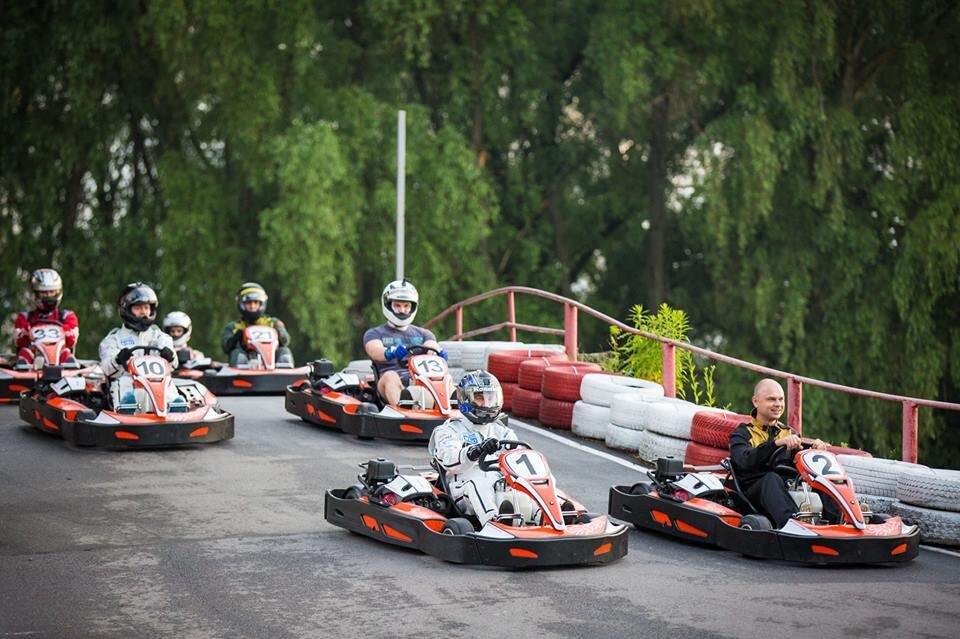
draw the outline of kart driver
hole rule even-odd
[[[739,424],[730,437],[731,461],[739,484],[751,503],[772,521],[775,528],[782,528],[797,512],[797,505],[787,489],[785,479],[772,469],[778,465],[792,466],[792,456],[801,446],[801,437],[788,426],[777,421],[785,409],[784,393],[780,384],[772,379],[766,378],[759,381],[755,387],[752,399],[753,406],[751,422]],[[822,501],[824,510],[823,515],[834,524],[840,521],[839,507],[830,499],[824,497]],[[812,444],[812,448],[825,449],[827,445],[817,438]]]
[[[428,446],[429,453],[446,472],[451,497],[465,513],[476,515],[481,527],[498,513],[494,485],[502,477],[498,471],[482,471],[478,465],[479,460],[499,451],[501,440],[516,440],[515,432],[498,421],[503,404],[502,388],[496,377],[483,370],[468,371],[457,386],[457,394],[462,417],[451,418],[433,430]],[[513,512],[513,508],[505,503],[503,510]]]
[[[76,365],[73,352],[79,332],[77,315],[72,311],[58,308],[63,295],[62,277],[55,270],[48,268],[41,268],[32,273],[30,284],[36,309],[19,313],[15,320],[15,345],[17,352],[16,369],[30,369],[34,363],[34,354],[30,347],[33,339],[31,330],[36,324],[49,323],[58,324],[62,326],[66,346],[61,351],[59,364]]]
[[[118,411],[125,411],[127,406],[134,410],[137,403],[144,404],[135,394],[132,380],[127,371],[127,364],[131,356],[140,353],[134,350],[139,346],[149,346],[161,349],[157,354],[170,362],[173,368],[177,368],[178,362],[172,338],[156,325],[158,301],[155,291],[149,286],[141,282],[135,282],[127,285],[118,299],[117,307],[124,326],[112,329],[100,343],[99,350],[102,370],[110,381],[111,405]],[[171,403],[186,401],[178,395]]]
[[[364,350],[375,366],[378,378],[377,391],[388,404],[399,405],[401,400],[413,401],[405,387],[409,381],[409,371],[400,363],[408,356],[410,346],[424,346],[437,350],[441,357],[447,358],[432,332],[412,324],[418,308],[419,296],[416,288],[407,279],[390,282],[383,290],[381,297],[381,309],[387,323],[367,330],[363,336]]]
[[[254,325],[271,327],[277,331],[279,344],[276,353],[276,361],[278,365],[288,365],[292,367],[294,363],[292,353],[289,347],[290,336],[283,322],[277,318],[265,314],[268,296],[264,288],[255,282],[248,282],[241,285],[236,297],[236,304],[241,316],[240,320],[231,321],[225,328],[222,335],[221,344],[225,353],[229,355],[229,366],[243,366],[249,363],[248,354],[242,342],[243,332],[248,326]]]
[[[177,354],[178,360],[181,366],[189,361],[205,358],[203,353],[189,346],[189,342],[192,332],[192,320],[185,312],[177,311],[172,311],[163,318],[162,324],[163,330],[173,339],[173,347]]]

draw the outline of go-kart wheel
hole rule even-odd
[[[429,505],[430,509],[443,515],[448,517],[456,513],[453,500],[447,495],[443,493],[441,493],[434,496]]]
[[[767,531],[774,529],[769,519],[761,515],[751,514],[742,517],[739,527],[746,530]]]
[[[359,499],[362,495],[362,491],[360,487],[356,485],[352,485],[345,490],[343,494],[343,499],[350,499],[354,500]]]
[[[649,482],[637,482],[631,486],[628,492],[632,495],[645,495],[649,493],[653,490],[653,484]]]
[[[440,534],[455,536],[475,532],[473,525],[466,518],[451,518],[445,522]]]

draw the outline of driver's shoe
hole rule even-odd
[[[416,403],[413,398],[411,392],[405,387],[401,392],[398,402],[398,407],[412,409],[416,407]]]
[[[71,355],[63,360],[60,365],[65,368],[79,368],[79,363],[77,359]]]
[[[168,408],[169,412],[188,412],[190,407],[188,403],[184,397],[178,395],[172,399],[169,403]]]
[[[134,392],[127,392],[120,400],[120,402],[116,409],[116,412],[122,414],[135,414],[139,407]]]
[[[15,370],[28,370],[32,367],[30,363],[25,359],[19,356],[15,365]]]

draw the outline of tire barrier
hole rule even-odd
[[[729,450],[724,448],[717,448],[704,445],[692,440],[688,445],[686,451],[684,461],[687,465],[696,466],[714,466],[719,464],[721,460],[729,456]]]
[[[951,511],[931,509],[904,503],[898,500],[890,506],[890,513],[899,515],[908,523],[918,524],[922,542],[956,546],[960,546],[960,513]]]
[[[655,401],[660,401],[664,399],[644,394],[627,391],[613,396],[610,407],[611,411],[610,416],[611,423],[621,427],[636,430],[644,430],[643,415],[641,411],[642,404]]]
[[[714,410],[715,413],[720,409],[712,409],[700,406],[684,400],[668,398],[653,401],[640,402],[636,404],[638,418],[644,430],[650,431],[673,438],[690,440],[693,417],[697,412]]]
[[[730,435],[740,423],[750,422],[752,417],[729,412],[705,411],[698,411],[693,416],[691,428],[691,439],[700,444],[710,447],[728,449]]]
[[[631,377],[598,373],[591,373],[584,376],[581,385],[580,393],[583,400],[593,405],[610,407],[614,396],[622,393],[633,392],[651,397],[664,397],[663,387],[655,382]]]
[[[511,403],[513,414],[518,417],[529,418],[538,418],[540,405],[542,396],[539,391],[534,391],[518,386],[513,392]]]
[[[859,494],[857,495],[861,502],[866,502],[872,511],[876,513],[889,513],[892,505],[896,500],[892,498],[866,494]]]
[[[589,373],[601,370],[598,364],[582,363],[565,362],[561,366],[549,366],[543,370],[541,391],[545,398],[567,401],[572,403],[581,400],[580,391],[582,378]]]
[[[439,343],[442,349],[446,351],[448,355],[448,366],[453,367],[458,367],[462,368],[462,358],[463,346],[468,342],[456,341],[440,341]]]
[[[564,361],[567,357],[550,350],[540,349],[526,349],[520,350],[498,350],[489,355],[486,369],[501,382],[517,383],[520,364],[525,360],[535,357],[561,357]]]
[[[638,452],[643,431],[621,427],[612,423],[608,425],[605,437],[605,442],[607,446],[612,448],[629,451],[635,454]]]
[[[572,430],[574,434],[587,438],[605,440],[610,422],[610,407],[600,406],[583,401],[577,401],[574,406],[572,416]]]
[[[940,469],[921,470],[909,469],[897,474],[896,495],[897,499],[905,504],[943,511],[960,512],[960,471]]]
[[[639,455],[642,460],[649,463],[655,463],[659,457],[671,457],[681,460],[685,460],[689,440],[669,436],[647,430],[641,432],[638,450]]]
[[[448,367],[448,371],[455,384],[460,382],[466,371],[464,368],[456,367]]]
[[[872,454],[863,450],[831,445],[828,444],[826,450],[836,455],[850,455],[864,457],[872,457]],[[805,438],[801,438],[804,443],[812,444],[815,439],[803,437]]]
[[[538,357],[527,359],[520,364],[518,369],[517,382],[520,388],[540,392],[542,387],[542,378],[543,372],[549,365],[576,365],[576,362],[569,362],[565,356],[551,356],[547,357]]]
[[[540,403],[538,416],[538,420],[542,425],[557,429],[570,430],[575,402],[555,399],[543,396]]]
[[[517,383],[507,382],[502,382],[501,385],[503,393],[503,411],[512,411],[512,401],[513,395],[517,387]]]
[[[897,493],[897,479],[898,475],[909,470],[924,471],[929,471],[929,467],[895,460],[851,455],[839,455],[838,459],[853,482],[854,487],[858,494],[861,493],[891,498],[895,498]]]

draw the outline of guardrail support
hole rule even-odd
[[[918,406],[916,403],[904,401],[902,405],[902,460],[911,463],[917,463],[918,457]]]
[[[676,372],[675,345],[668,343],[662,343],[662,378],[665,397],[675,398],[676,394]]]
[[[565,304],[564,321],[564,343],[566,354],[571,361],[577,361],[578,355],[578,309],[574,306],[570,304]]]
[[[788,378],[787,405],[787,424],[795,429],[797,432],[802,434],[802,382],[793,378]]]
[[[462,341],[462,338],[459,338],[459,336],[463,334],[463,307],[459,306],[456,310],[455,322],[456,324],[456,335],[458,336],[458,341]]]
[[[515,295],[513,291],[509,291],[507,295],[508,307],[508,319],[511,324],[515,324],[516,320],[515,303]],[[515,326],[511,325],[509,330],[510,342],[517,342],[517,334]]]

